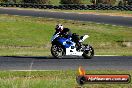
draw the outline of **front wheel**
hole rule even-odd
[[[94,48],[91,46],[89,46],[89,49],[84,51],[84,52],[82,56],[86,59],[91,59],[94,55]]]
[[[63,47],[61,46],[56,45],[52,45],[51,50],[52,57],[53,55],[54,57],[59,59],[64,57],[65,53],[65,51]]]

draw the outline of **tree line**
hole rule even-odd
[[[91,0],[92,3],[96,5],[101,4],[116,5],[114,4],[119,5],[132,5],[132,0]]]
[[[113,4],[122,5],[128,5],[126,4],[131,5],[132,5],[132,0],[87,0],[88,2],[92,2],[90,3],[96,5],[102,4],[115,5]],[[52,0],[0,0],[0,2],[4,2],[15,3],[29,3],[42,4],[50,4],[50,1]],[[86,4],[82,2],[85,0],[60,0],[60,4]]]

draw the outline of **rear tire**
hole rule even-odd
[[[94,55],[94,49],[91,45],[89,48],[89,50],[84,51],[83,55],[82,56],[86,59],[92,59]]]

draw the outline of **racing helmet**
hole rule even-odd
[[[58,31],[62,31],[64,27],[63,26],[62,24],[57,24],[55,30]]]

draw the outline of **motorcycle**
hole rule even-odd
[[[77,46],[77,45],[73,40],[72,38],[73,38],[73,34],[72,37],[67,37],[69,38],[62,37],[58,34],[60,33],[58,33],[54,35],[53,36],[51,40],[52,45],[51,48],[51,53],[53,57],[58,58],[63,58],[65,56],[82,56],[87,59],[91,59],[94,55],[94,49],[91,45],[85,44],[83,44],[84,40],[86,40],[89,36],[87,35],[81,36],[79,41],[81,45],[82,46]]]

